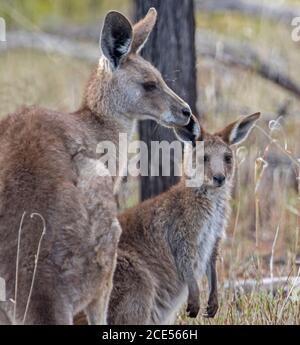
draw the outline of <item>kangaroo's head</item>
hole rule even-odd
[[[189,121],[191,114],[190,107],[167,86],[158,70],[140,56],[139,54],[154,26],[156,21],[157,13],[155,9],[151,8],[146,16],[136,24],[132,26],[128,19],[121,14],[113,11],[107,14],[102,31],[100,42],[103,55],[100,59],[97,73],[92,77],[87,89],[86,96],[87,102],[90,108],[96,112],[108,112],[112,115],[141,120],[146,119],[151,119],[160,123],[165,126],[173,127],[186,125]]]
[[[261,113],[256,113],[251,115],[242,117],[231,123],[221,130],[211,134],[205,131],[194,116],[191,119],[190,123],[182,129],[175,129],[175,132],[178,138],[182,141],[189,141],[193,143],[193,151],[190,156],[193,160],[197,159],[198,165],[204,167],[203,185],[210,188],[220,188],[231,182],[234,173],[235,167],[234,146],[244,141],[247,137]],[[204,141],[204,152],[196,152],[196,141]]]

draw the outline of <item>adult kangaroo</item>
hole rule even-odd
[[[25,324],[72,324],[74,315],[84,309],[90,324],[105,324],[108,303],[112,286],[112,278],[116,262],[116,252],[121,229],[116,217],[116,206],[113,193],[118,183],[118,177],[112,177],[106,166],[99,161],[96,148],[100,142],[109,140],[116,145],[117,157],[119,148],[118,140],[120,132],[130,134],[135,120],[152,119],[165,126],[178,127],[187,125],[191,114],[189,106],[168,88],[158,71],[140,56],[139,52],[146,41],[156,22],[156,10],[151,8],[145,18],[133,26],[123,15],[117,12],[109,12],[106,16],[101,36],[102,56],[87,85],[80,110],[68,114],[36,107],[25,107],[3,119],[0,124],[0,276],[6,280],[7,302],[0,302],[0,323]]]

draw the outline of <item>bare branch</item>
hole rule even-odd
[[[60,36],[39,32],[15,31],[7,33],[7,42],[3,44],[0,44],[0,54],[8,50],[19,49],[32,49],[41,51],[47,54],[57,54],[67,56],[84,60],[90,62],[96,62],[98,59],[100,54],[98,49],[94,45],[86,43],[81,43],[64,38]]]
[[[211,32],[207,31],[198,30],[196,36],[196,46],[199,55],[211,58],[223,64],[237,67],[252,71],[260,75],[261,77],[270,81],[300,97],[300,85],[299,85],[284,73],[284,67],[279,65],[279,63],[274,64],[272,61],[264,60],[257,51],[248,44],[238,42],[238,41],[221,38]]]
[[[225,38],[221,38],[211,32],[207,31],[198,30],[196,36],[196,47],[199,55],[215,60],[223,64],[249,70],[274,83],[300,98],[300,86],[285,73],[282,65],[263,59],[258,52],[249,45]],[[50,54],[57,54],[77,58],[92,63],[96,63],[100,55],[99,50],[95,45],[88,43],[84,43],[51,34],[43,33],[20,31],[7,32],[7,43],[0,45],[0,55],[11,49],[35,49]]]
[[[260,280],[251,279],[243,280],[239,280],[235,282],[225,282],[224,287],[226,289],[234,289],[235,293],[242,294],[250,294],[255,291],[265,291],[269,293],[273,292],[275,293],[281,290],[287,293],[291,294],[291,288],[294,292],[296,289],[300,290],[300,280],[299,275],[295,277],[282,277],[264,278]]]

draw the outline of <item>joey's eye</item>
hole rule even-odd
[[[157,87],[156,83],[152,81],[147,82],[143,83],[143,87],[145,91],[150,92],[150,91],[154,91]]]
[[[224,157],[224,161],[229,164],[230,163],[232,162],[232,155],[228,154],[225,154]]]
[[[204,154],[204,161],[205,163],[209,162],[209,156],[206,154]]]

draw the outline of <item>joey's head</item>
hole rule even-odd
[[[190,122],[185,128],[179,129],[175,129],[175,133],[180,140],[186,142],[192,142],[193,146],[190,152],[187,152],[188,159],[193,159],[193,166],[201,168],[203,181],[202,186],[209,188],[219,188],[231,183],[235,168],[235,164],[234,147],[245,140],[254,126],[261,113],[256,113],[251,115],[242,117],[219,131],[212,134],[205,131],[199,124],[196,118],[193,116]],[[200,149],[196,142],[203,142],[205,146]]]
[[[128,19],[118,12],[109,12],[105,19],[101,35],[100,41],[102,53],[97,71],[92,77],[87,89],[86,96],[86,100],[89,107],[96,112],[106,112],[119,117],[123,117],[140,120],[147,119],[151,119],[165,126],[174,127],[186,125],[189,121],[191,114],[190,106],[178,96],[167,86],[158,70],[140,56],[140,52],[147,40],[156,22],[157,13],[154,8],[150,8],[146,16],[136,24],[132,26]]]

